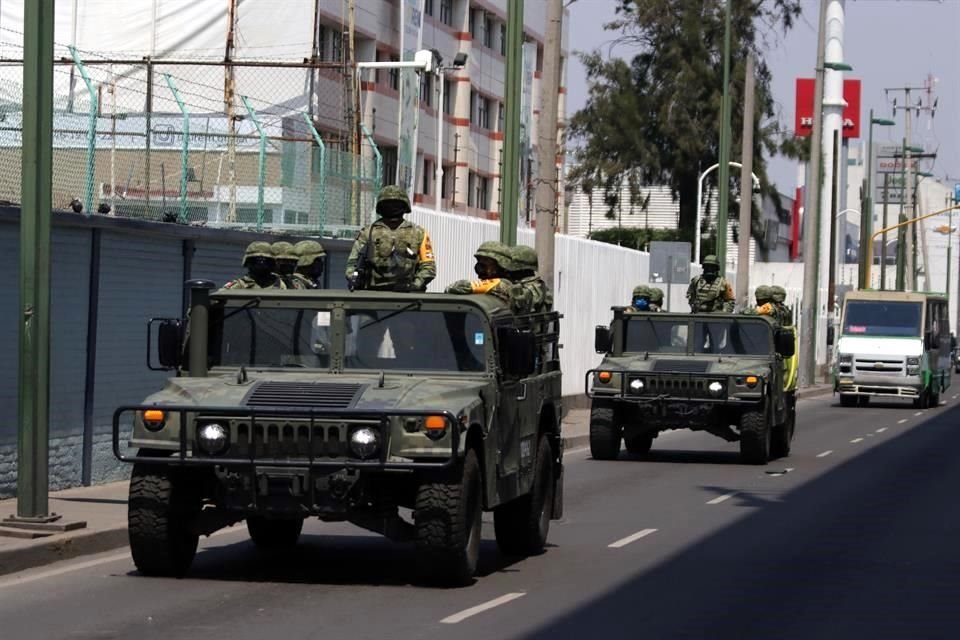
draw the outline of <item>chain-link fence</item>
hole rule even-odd
[[[378,149],[367,132],[354,133],[353,74],[345,64],[239,62],[229,66],[206,60],[109,59],[58,45],[54,73],[54,112],[53,207],[77,212],[221,227],[302,231],[344,237],[369,220],[383,173]],[[6,62],[0,63],[0,200],[20,202],[21,131],[23,106],[21,65],[15,59],[16,45],[0,43]]]

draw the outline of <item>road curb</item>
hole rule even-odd
[[[578,435],[562,438],[565,452],[573,449],[582,447],[587,445],[589,441],[589,435],[587,434]]]
[[[128,542],[127,527],[117,527],[115,528],[78,533],[62,538],[40,539],[28,546],[0,551],[0,576],[81,556],[104,552],[126,546]]]
[[[820,397],[833,394],[833,387],[828,385],[802,389],[797,390],[797,398],[802,399]]]

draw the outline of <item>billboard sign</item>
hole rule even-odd
[[[804,137],[812,135],[814,103],[814,79],[804,78],[796,78],[795,130],[795,135]],[[843,98],[847,104],[843,112],[843,135],[843,139],[859,138],[861,119],[860,113],[861,93],[861,81],[857,79],[844,79]]]

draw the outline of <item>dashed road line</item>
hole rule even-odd
[[[823,458],[828,456],[832,454],[833,452],[832,450],[828,450],[816,455],[817,458]]]
[[[608,548],[620,548],[656,532],[658,530],[654,528],[648,528],[616,541],[608,545]]]
[[[898,424],[903,424],[907,422],[909,420],[905,418],[898,421]]]
[[[476,615],[499,606],[504,605],[527,594],[524,592],[512,592],[489,601],[444,618],[440,622],[444,624],[455,624]]]
[[[863,441],[865,439],[863,438],[856,438],[850,441],[852,443],[858,443]]]
[[[923,411],[919,411],[915,413],[914,416],[921,416],[925,413]]]
[[[889,428],[885,427],[881,427],[883,428],[878,428],[876,431],[876,433],[882,433],[884,432]]]
[[[708,505],[713,505],[721,503],[737,495],[737,492],[731,492],[733,493],[726,494],[713,499],[707,502]]]

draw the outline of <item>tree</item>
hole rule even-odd
[[[605,199],[611,212],[625,183],[635,195],[642,184],[668,184],[679,203],[679,227],[683,238],[692,241],[695,227],[697,182],[701,171],[718,161],[725,0],[617,0],[616,19],[605,28],[620,34],[615,43],[628,45],[638,52],[631,59],[605,58],[599,50],[580,55],[587,72],[589,95],[586,106],[571,118],[570,135],[576,146],[576,165],[570,175],[574,182],[588,181],[594,190],[601,188],[613,197]],[[767,180],[765,156],[779,152],[795,155],[799,147],[788,138],[784,141],[771,92],[771,73],[761,54],[781,31],[786,34],[800,13],[800,0],[732,0],[731,34],[732,159],[739,158],[743,116],[742,103],[746,55],[752,51],[756,56],[756,104],[759,115],[755,130],[754,171],[761,180],[761,190],[782,210],[778,192]],[[759,224],[752,224],[755,237],[763,232]],[[731,215],[736,216],[735,203],[731,198]],[[731,178],[739,180],[739,172],[731,172]]]
[[[621,246],[637,250],[648,250],[648,246],[651,241],[677,241],[681,239],[679,230],[670,229],[654,229],[627,227],[614,227],[606,229],[594,231],[589,234],[589,239]]]

